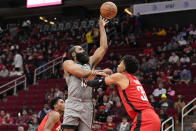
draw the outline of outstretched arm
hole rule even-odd
[[[99,87],[103,85],[109,85],[114,84],[119,86],[119,84],[123,77],[123,75],[119,73],[114,73],[116,74],[113,74],[104,78],[100,78],[93,80],[87,81],[87,85],[91,87]]]
[[[91,67],[95,67],[103,58],[106,52],[108,47],[107,42],[107,37],[104,25],[108,23],[101,17],[100,17],[99,21],[100,37],[100,46],[90,58],[90,63]]]

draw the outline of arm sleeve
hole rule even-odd
[[[87,81],[87,85],[91,87],[97,88],[101,86],[106,86],[105,79],[103,78],[100,78],[96,79]]]

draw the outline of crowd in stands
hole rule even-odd
[[[149,101],[159,114],[161,121],[167,120],[168,116],[165,111],[170,108],[176,108],[178,116],[177,121],[180,122],[181,114],[181,110],[186,103],[185,103],[183,94],[178,94],[175,85],[184,84],[188,88],[196,79],[192,76],[193,72],[189,69],[196,64],[196,26],[191,24],[188,26],[180,26],[177,24],[173,27],[162,27],[158,28],[154,27],[150,29],[142,27],[142,21],[139,15],[132,17],[126,16],[118,17],[111,21],[106,28],[108,39],[109,48],[119,48],[142,49],[136,57],[138,58],[140,65],[140,70],[135,74],[143,85],[150,85],[151,90],[151,94],[148,94]],[[28,79],[28,84],[32,84],[33,80],[33,72],[35,68],[45,64],[49,61],[61,56],[67,57],[66,48],[71,44],[79,44],[83,45],[87,44],[89,48],[89,54],[93,54],[99,44],[99,32],[96,18],[91,18],[87,19],[73,19],[72,22],[59,21],[52,25],[45,23],[33,23],[23,26],[17,26],[16,34],[14,35],[7,31],[2,32],[0,43],[0,77],[17,76],[25,74]],[[119,131],[128,131],[131,126],[130,118],[128,118],[117,91],[115,85],[110,85],[112,86],[96,89],[93,100],[95,107],[94,114],[95,118],[93,127],[93,131],[110,131],[114,130]],[[18,114],[18,118],[13,118],[9,112],[1,111],[0,118],[0,125],[10,125],[14,124],[19,125],[29,125],[29,131],[35,131],[38,126],[40,121],[49,111],[48,105],[46,103],[43,109],[39,113],[35,112],[31,109],[24,109]],[[122,56],[121,52],[116,53],[110,51],[104,63],[115,72],[117,71],[117,66]],[[67,89],[61,91],[58,87],[53,89],[45,95],[45,102],[47,103],[54,97],[59,96],[66,99],[67,95]],[[142,43],[138,40],[141,38],[164,37],[169,36],[171,41],[162,41],[162,44],[154,47],[151,42]],[[52,78],[61,78],[60,68],[55,70],[56,73],[51,75]],[[177,96],[177,101],[172,101],[173,96]],[[2,100],[6,101],[6,93],[2,99]]]

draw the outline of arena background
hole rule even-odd
[[[99,44],[98,22],[100,5],[106,0],[63,0],[61,5],[32,8],[26,9],[26,0],[0,0],[0,83],[0,131],[17,131],[19,126],[25,130],[34,131],[38,126],[40,121],[44,114],[43,111],[44,107],[48,109],[47,104],[54,96],[60,96],[66,99],[67,95],[67,87],[63,77],[62,62],[68,58],[67,52],[70,45],[81,44],[91,55]],[[109,47],[106,55],[98,67],[102,69],[108,67],[115,71],[120,58],[125,54],[130,54],[135,56],[140,62],[140,69],[136,75],[142,83],[150,101],[163,122],[169,118],[173,119],[176,131],[184,130],[185,131],[191,131],[192,123],[196,122],[195,108],[196,92],[196,29],[195,25],[196,21],[196,10],[191,10],[134,16],[130,16],[125,12],[125,8],[132,12],[132,5],[141,3],[162,2],[162,0],[115,0],[114,2],[118,7],[118,14],[106,27]],[[94,102],[95,104],[95,118],[93,131],[118,130],[123,116],[127,116],[115,87],[112,86],[101,89],[95,90]],[[22,58],[22,64],[18,72],[15,68],[14,60],[16,56],[16,49]],[[183,106],[193,101],[185,110],[194,109],[184,117],[183,129],[181,128],[182,124],[181,115]],[[93,43],[88,43],[86,35],[92,30]],[[163,127],[165,129],[173,124],[169,120]],[[131,125],[132,120],[128,118],[129,125]],[[158,86],[161,91],[157,94]],[[171,56],[175,52],[176,56]]]

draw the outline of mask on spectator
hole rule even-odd
[[[76,57],[77,61],[81,63],[82,64],[87,64],[89,61],[89,57],[86,52],[82,53],[76,53]]]

